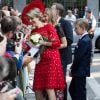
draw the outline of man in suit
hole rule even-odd
[[[73,41],[73,31],[71,23],[68,21],[63,19],[65,18],[62,17],[64,10],[64,8],[62,4],[57,3],[53,3],[51,7],[51,12],[52,10],[53,18],[57,21],[55,22],[60,23],[60,25],[62,28],[66,38],[67,42],[67,47],[66,47],[62,49],[60,49],[61,58],[62,62],[63,69],[65,78],[66,79],[67,65],[71,63],[72,61],[72,54],[71,45]],[[67,84],[66,87],[64,91],[64,100],[67,100]]]
[[[89,76],[90,76],[90,71],[91,55],[92,43],[88,33],[87,31],[88,25],[88,23],[86,19],[78,19],[75,23],[75,30],[78,36],[79,35],[81,36],[77,45],[75,49],[74,56],[73,65],[72,63],[70,75],[72,78],[69,88],[69,90],[72,100],[86,100],[86,77]]]

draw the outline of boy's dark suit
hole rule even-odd
[[[67,40],[67,44],[68,43],[66,48],[60,49],[61,58],[64,72],[65,79],[66,78],[67,66],[68,64],[72,63],[72,52],[71,45],[73,41],[73,29],[71,23],[69,21],[65,20],[62,18],[60,18],[59,22],[64,32],[65,36]],[[64,100],[67,100],[67,85],[66,88],[64,92]]]
[[[86,77],[89,76],[90,76],[90,69],[91,57],[91,53],[92,45],[91,40],[88,34],[87,34],[83,36],[79,41],[75,49],[74,60],[72,65],[71,68],[72,79],[69,89],[70,94],[72,98],[72,100],[86,100]]]

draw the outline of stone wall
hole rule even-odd
[[[13,0],[14,2],[14,8],[17,8],[19,12],[21,12],[23,8],[26,4],[26,0]]]
[[[87,0],[87,5],[91,10],[92,8],[93,13],[96,18],[97,22],[98,21],[99,11],[99,0]]]
[[[87,0],[87,5],[91,10],[92,8],[93,13],[97,20],[98,22],[99,10],[99,0]],[[26,4],[26,0],[13,0],[14,2],[14,8],[16,8],[21,12],[23,8]]]

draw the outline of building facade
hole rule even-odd
[[[67,9],[72,9],[72,10],[76,8],[78,8],[79,12],[79,17],[82,17],[84,13],[84,9],[86,5],[87,6],[91,9],[92,9],[93,13],[98,21],[100,9],[99,5],[100,7],[100,0],[41,0],[44,2],[46,2],[44,3],[48,6],[47,7],[51,5],[49,4],[52,4],[54,2],[59,2],[63,4],[67,12]],[[16,8],[21,12],[24,7],[25,6],[27,2],[30,2],[34,0],[0,0],[0,3],[8,2],[9,4],[10,5],[15,8]]]
[[[97,22],[99,18],[100,6],[100,0],[87,0],[87,6],[91,9],[93,13],[96,18]]]

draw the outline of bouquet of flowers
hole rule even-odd
[[[43,38],[40,34],[34,34],[30,37],[30,41],[35,45],[39,44],[39,41],[44,39]]]
[[[48,38],[45,37],[37,33],[36,33],[30,36],[30,40],[34,46],[40,47],[39,48],[39,53],[41,54],[46,48],[46,46],[38,44],[40,43],[38,42],[42,40],[43,41],[49,41]]]

